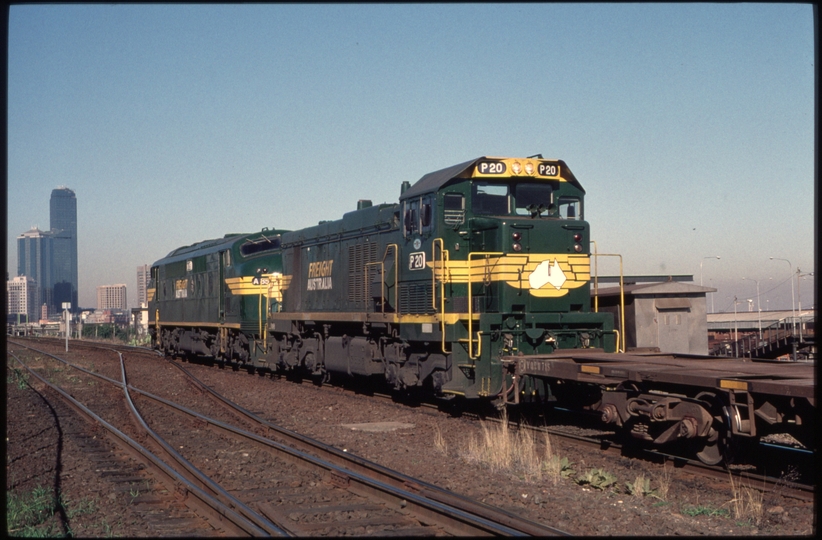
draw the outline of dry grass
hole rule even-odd
[[[485,422],[480,422],[482,433],[480,438],[472,437],[463,453],[464,458],[470,462],[483,463],[495,472],[503,471],[516,474],[526,481],[536,482],[548,479],[556,483],[567,465],[567,460],[563,461],[553,453],[549,437],[545,433],[542,447],[536,439],[533,431],[528,429],[511,430],[506,417],[499,425],[490,425]]]
[[[729,474],[730,481],[733,498],[729,503],[734,516],[738,520],[746,520],[758,526],[762,522],[764,514],[764,491],[752,487],[747,485],[742,481],[737,484],[734,480],[733,475]]]
[[[655,491],[656,496],[661,500],[666,501],[673,478],[672,470],[668,466],[667,462],[663,464],[663,471],[661,475],[656,478],[657,483],[658,485]]]
[[[570,468],[570,464],[567,459],[561,457],[553,451],[550,436],[544,432],[544,453],[543,451],[544,460],[542,466],[542,470],[548,480],[555,485],[563,476],[573,472]]]
[[[439,426],[435,426],[434,445],[435,450],[443,454],[447,454],[448,449],[447,444],[443,436]]]

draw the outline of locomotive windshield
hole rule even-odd
[[[473,185],[472,210],[475,215],[506,215],[510,212],[509,197],[509,186],[505,184],[482,182],[475,182]]]
[[[520,215],[542,216],[548,215],[551,209],[553,188],[550,183],[523,183],[515,185],[515,214]]]
[[[580,200],[576,197],[563,196],[556,199],[555,195],[559,188],[558,182],[541,182],[524,182],[511,185],[501,183],[473,182],[472,212],[477,215],[511,215],[538,217],[558,217],[562,219],[580,219]]]

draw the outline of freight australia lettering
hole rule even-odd
[[[308,269],[307,285],[306,289],[310,291],[313,290],[327,290],[332,289],[332,272],[333,260],[328,260],[324,261],[318,261],[309,264]]]

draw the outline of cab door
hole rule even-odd
[[[399,259],[401,276],[399,311],[405,314],[430,314],[435,312],[433,290],[433,272],[430,264],[432,253],[433,235],[436,229],[434,215],[434,194],[428,194],[403,202],[403,239],[401,252],[405,255]]]

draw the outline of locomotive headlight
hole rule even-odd
[[[533,175],[534,173],[534,164],[531,162],[526,162],[525,166],[525,170],[528,175]]]
[[[522,248],[521,244],[517,243],[514,243],[512,246],[513,251],[518,252],[519,252],[523,249]]]
[[[521,164],[517,161],[516,161],[512,163],[512,172],[517,175],[521,173],[522,169],[522,168]]]
[[[575,244],[574,247],[575,252],[579,253],[582,252],[582,246],[579,244]]]

